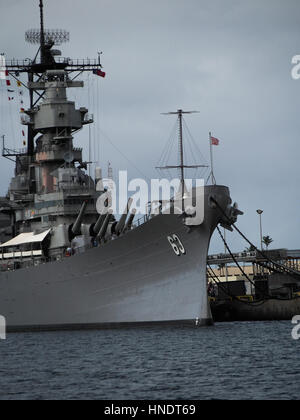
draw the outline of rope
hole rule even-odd
[[[177,120],[173,127],[172,131],[164,149],[161,156],[159,160],[158,166],[163,167],[161,166],[166,166],[169,160],[172,153],[173,148],[175,143],[175,138],[176,138],[175,134],[177,133]]]
[[[266,259],[275,266],[281,269],[283,269],[293,275],[295,275],[300,276],[300,273],[299,273],[296,271],[276,262],[268,257],[262,250],[260,250],[253,244],[251,242],[237,227],[234,223],[233,225],[232,225],[234,228],[250,245],[250,246],[254,247],[257,252],[265,259]]]
[[[212,197],[212,200],[217,206],[223,215],[238,233],[245,239],[247,243],[251,246],[258,252],[259,252],[262,257],[267,260],[275,266],[281,268],[279,269],[283,269],[293,275],[295,275],[300,276],[300,273],[274,261],[268,257],[265,253],[257,248],[243,233],[239,230],[235,224],[232,224],[230,219],[216,200]]]
[[[209,274],[209,270],[211,271],[212,275],[210,273],[210,278],[222,289],[224,293],[234,300],[235,300],[249,306],[259,306],[266,302],[265,298],[256,302],[248,302],[238,298],[237,296],[230,294],[228,290],[226,290],[225,286],[223,286],[221,281],[218,278],[214,272],[211,266],[208,264],[209,269],[208,272]]]
[[[247,274],[243,269],[233,254],[228,245],[220,230],[220,229],[217,225],[217,229],[220,236],[225,246],[231,257],[243,275],[253,286],[261,292],[263,296],[270,298],[272,297],[269,295],[265,295],[265,291],[259,288],[256,283],[252,280],[250,278]]]
[[[231,251],[226,241],[221,232],[219,227],[217,225],[217,229],[220,236],[222,240],[232,259],[235,263],[245,278],[258,290],[263,294],[263,296],[269,299],[284,301],[291,300],[288,298],[281,298],[267,294],[265,294],[265,291],[259,289],[259,288],[255,282],[253,282],[245,272]],[[213,201],[217,204],[224,214],[223,210],[213,198]],[[229,219],[226,214],[227,219],[228,218],[229,221]]]
[[[210,277],[215,284],[219,285],[221,289],[222,289],[224,293],[234,300],[239,300],[237,301],[241,300],[239,299],[235,296],[229,293],[223,285],[219,279],[214,272],[214,271],[210,265],[209,263],[208,265],[208,270],[207,270]]]
[[[123,158],[127,160],[129,164],[139,172],[144,178],[145,179],[147,179],[149,183],[151,182],[150,178],[145,175],[127,156],[117,147],[104,131],[100,129],[100,132],[106,139],[115,149]]]

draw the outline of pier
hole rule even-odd
[[[264,320],[283,320],[290,319],[300,311],[300,250],[274,249],[276,250],[264,251],[244,252],[232,254],[217,254],[209,256],[207,269],[208,279],[208,293],[214,320],[219,321]]]

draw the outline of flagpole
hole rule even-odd
[[[211,166],[211,176],[212,184],[215,185],[216,183],[216,181],[214,175],[213,157],[212,138],[212,135],[210,131],[209,136],[210,150]]]

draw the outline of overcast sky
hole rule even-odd
[[[99,139],[99,145],[93,146],[104,169],[110,160],[115,171],[128,168],[130,177],[158,177],[155,169],[175,122],[171,117],[164,117],[161,113],[180,109],[197,110],[201,113],[186,117],[186,122],[206,161],[209,162],[208,131],[220,139],[220,146],[214,148],[215,174],[218,183],[230,186],[232,197],[246,214],[239,219],[239,226],[253,242],[259,244],[259,221],[255,209],[263,209],[263,231],[274,239],[274,248],[300,249],[300,179],[299,172],[300,150],[300,81],[291,78],[292,57],[300,53],[300,0],[151,0],[45,0],[45,27],[50,28],[63,28],[71,32],[70,43],[62,46],[63,56],[75,58],[97,58],[97,51],[103,51],[102,62],[108,77],[101,79],[91,75],[84,77],[88,80],[86,92],[71,94],[80,104],[88,106],[97,119],[92,132],[93,139]],[[39,26],[38,0],[0,0],[1,24],[1,52],[6,53],[6,59],[34,57],[36,48],[24,41],[25,30]],[[6,89],[2,81],[1,102],[0,134],[6,134],[8,144],[14,147],[22,147],[18,111],[18,97],[14,104],[8,103]],[[2,158],[0,168],[1,183],[0,194],[5,194],[14,166]],[[248,245],[230,233],[229,240],[234,250],[244,249]],[[87,147],[89,131],[85,129],[75,143]],[[215,237],[210,251],[222,250],[221,243]]]

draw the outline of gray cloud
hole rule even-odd
[[[300,5],[298,0],[255,0],[251,1],[237,0],[185,0],[156,0],[149,2],[142,0],[61,0],[45,0],[46,26],[50,28],[61,27],[71,31],[71,42],[62,47],[63,55],[77,58],[96,57],[99,50],[104,52],[102,59],[107,75],[105,80],[91,82],[100,94],[98,102],[92,94],[76,93],[76,99],[91,106],[98,120],[92,135],[100,139],[101,164],[105,167],[109,159],[116,170],[128,167],[131,176],[141,176],[109,142],[103,134],[103,130],[119,149],[125,154],[149,177],[158,175],[154,170],[174,123],[172,119],[161,116],[161,112],[172,111],[179,108],[196,109],[202,112],[186,119],[192,133],[207,160],[209,160],[208,132],[212,131],[222,142],[214,151],[217,182],[230,186],[233,198],[245,212],[238,225],[258,244],[259,232],[256,208],[263,208],[264,233],[274,237],[276,247],[299,248],[300,217],[299,168],[300,145],[298,132],[299,128],[300,82],[291,78],[291,58],[300,52],[299,39]],[[29,57],[34,55],[35,49],[24,42],[24,31],[32,27],[38,27],[39,16],[38,1],[25,0],[6,1],[0,0],[0,8],[2,19],[0,52],[6,52],[7,57]],[[14,136],[12,130],[6,101],[1,98],[1,130],[18,146],[18,115]],[[0,168],[1,194],[5,193],[14,167],[2,159]],[[233,249],[243,248],[245,244],[233,235],[229,235]],[[80,133],[76,143],[87,145],[88,131]],[[221,249],[222,245],[215,238],[211,250]]]

